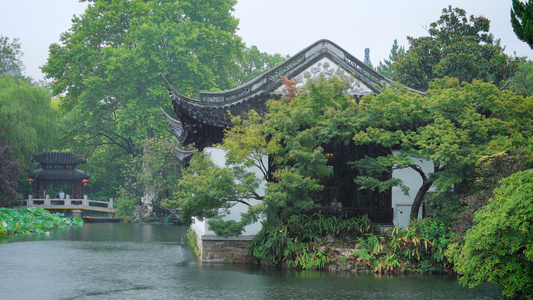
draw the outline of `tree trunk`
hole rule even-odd
[[[422,185],[419,189],[416,195],[411,208],[410,217],[410,222],[417,219],[419,210],[425,196],[427,192],[430,188],[432,186],[433,180],[430,180],[420,166],[414,164],[409,166],[414,170],[421,176],[422,180]],[[436,166],[434,166],[434,172],[438,171],[437,170]]]
[[[418,217],[418,213],[424,198],[427,192],[430,188],[432,184],[431,180],[425,179],[421,187],[419,189],[416,195],[413,203],[411,208],[410,217],[410,222],[417,219]]]

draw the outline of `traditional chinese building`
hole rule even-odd
[[[64,192],[69,195],[71,199],[81,199],[83,194],[83,188],[90,177],[90,172],[77,169],[77,165],[86,163],[86,157],[72,153],[74,152],[48,152],[44,150],[42,153],[33,156],[32,160],[40,164],[40,168],[34,171],[28,180],[33,186],[33,198],[40,199],[46,198],[47,193],[52,199],[57,195],[49,193],[53,189],[62,188],[65,186],[69,187]]]
[[[180,143],[181,148],[194,144],[197,150],[211,153],[212,160],[219,166],[224,166],[225,159],[223,150],[211,147],[222,141],[225,129],[231,126],[231,116],[244,116],[251,108],[263,117],[267,112],[266,102],[270,99],[279,99],[286,93],[281,77],[294,78],[298,81],[296,87],[302,87],[308,80],[322,76],[327,77],[349,75],[352,82],[347,92],[356,99],[368,94],[379,93],[381,88],[394,82],[378,73],[372,68],[329,40],[320,40],[290,58],[281,64],[250,81],[234,89],[218,92],[200,92],[197,98],[188,97],[175,90],[170,83],[166,82],[177,120],[165,113],[168,122]],[[384,193],[368,192],[360,192],[354,181],[357,172],[347,166],[347,162],[369,155],[376,155],[377,150],[370,146],[360,147],[353,145],[333,145],[324,145],[324,152],[334,173],[325,185],[326,188],[322,195],[322,203],[341,202],[343,213],[355,215],[367,214],[375,223],[402,225],[408,221],[409,210],[414,196],[406,196],[398,190],[392,189]],[[192,226],[203,241],[218,240],[204,222],[197,222]],[[402,173],[401,176],[413,177],[408,179],[402,178],[406,184],[417,186],[417,174]],[[178,150],[177,155],[182,163],[187,163],[187,158],[195,152]],[[248,235],[252,236],[260,230],[260,226],[250,226],[241,239]],[[369,50],[365,48],[365,60],[370,64]],[[208,251],[202,251],[202,260],[204,255],[209,256]]]

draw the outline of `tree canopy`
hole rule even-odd
[[[212,91],[233,88],[233,74],[241,73],[237,61],[242,59],[243,42],[236,34],[238,21],[232,14],[235,0],[207,1],[125,1],[121,0],[105,1],[90,1],[85,13],[73,19],[71,28],[61,35],[61,44],[52,44],[49,49],[48,62],[42,67],[46,77],[52,80],[53,94],[62,98],[59,108],[61,119],[61,145],[66,149],[74,149],[89,156],[88,164],[94,169],[91,186],[112,196],[123,181],[122,171],[127,162],[143,152],[142,142],[147,138],[170,135],[165,119],[161,115],[160,108],[171,111],[171,102],[159,73],[163,74],[180,91],[191,96],[200,91]]]
[[[22,80],[5,75],[0,77],[0,139],[10,146],[13,152],[16,153],[16,159],[27,165],[29,162],[29,158],[38,151],[53,144],[56,131],[54,120],[55,113],[50,106],[51,98],[48,89],[33,85],[25,80]]]
[[[472,287],[485,282],[489,282],[503,286],[502,294],[507,297],[515,297],[521,299],[528,299],[533,293],[533,240],[530,235],[533,228],[533,169],[516,173],[504,180],[502,186],[495,190],[495,195],[488,204],[475,214],[475,226],[466,234],[464,246],[457,248],[452,247],[448,254],[454,261],[456,269],[461,276],[459,281]]]
[[[62,45],[52,43],[48,60],[42,71],[54,82],[53,89],[54,95],[64,95],[62,110],[67,116],[66,133],[81,147],[84,143],[92,150],[103,145],[111,145],[123,154],[135,155],[141,151],[140,142],[147,136],[167,133],[167,127],[160,115],[159,107],[169,108],[168,97],[158,73],[163,73],[181,91],[192,94],[202,90],[224,89],[231,88],[230,75],[239,71],[235,61],[240,56],[243,46],[240,38],[235,35],[238,21],[231,14],[235,1],[125,1],[93,1],[82,16],[74,18],[72,28],[61,36]]]
[[[19,197],[18,192],[19,183],[23,174],[29,171],[31,164],[30,159],[32,154],[54,144],[54,139],[56,131],[54,120],[55,113],[50,106],[51,99],[47,89],[32,84],[23,78],[4,74],[0,76],[0,178],[0,205],[4,206]]]
[[[462,81],[471,82],[474,78],[497,84],[509,78],[513,73],[516,67],[515,62],[504,53],[498,43],[489,32],[491,21],[484,17],[467,16],[465,10],[450,7],[443,9],[443,13],[437,21],[430,24],[429,35],[418,38],[408,37],[409,49],[403,54],[398,56],[393,65],[395,73],[393,79],[409,87],[423,91],[429,89],[429,82],[436,78],[455,77]]]
[[[517,93],[526,96],[531,96],[533,93],[533,61],[529,61],[526,57],[519,57],[517,63],[518,61],[518,68],[514,75],[510,79],[508,86]]]
[[[243,52],[243,59],[238,60],[237,64],[241,67],[242,71],[236,74],[234,80],[236,85],[240,85],[246,83],[251,80],[265,72],[273,68],[287,59],[289,55],[283,56],[277,53],[272,55],[265,52],[261,52],[256,46],[251,46],[250,48],[246,48]]]
[[[395,72],[392,65],[397,57],[405,53],[405,49],[403,46],[399,46],[396,39],[395,39],[391,48],[391,51],[388,57],[389,58],[382,61],[384,62],[379,62],[379,64],[376,68],[376,71],[384,76],[389,78],[393,78],[394,72]]]
[[[21,60],[22,53],[20,49],[21,45],[18,39],[14,39],[10,41],[9,37],[4,36],[0,35],[0,75],[5,74],[12,76],[21,76],[24,66]]]
[[[417,217],[419,208],[430,187],[434,185],[437,189],[437,195],[454,189],[462,194],[473,181],[477,161],[483,156],[509,150],[525,142],[521,135],[531,136],[531,117],[532,101],[508,91],[501,92],[492,84],[475,80],[471,83],[460,84],[457,79],[445,78],[432,83],[426,97],[404,90],[402,86],[384,90],[381,94],[366,96],[359,102],[359,109],[351,118],[352,122],[357,125],[353,139],[357,145],[374,143],[387,150],[382,157],[368,158],[355,162],[356,166],[365,170],[370,174],[378,174],[388,169],[396,169],[411,168],[421,176],[423,183],[416,195],[411,212],[411,221]],[[375,176],[361,176],[357,179],[364,187],[384,189],[403,183],[394,178],[380,180]],[[416,159],[422,159],[432,163],[433,167],[430,172],[422,170]]]
[[[515,33],[519,39],[525,42],[533,49],[533,1],[529,0],[525,3],[519,0],[512,0],[511,17],[511,22],[513,29]]]

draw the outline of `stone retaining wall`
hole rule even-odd
[[[197,245],[199,252],[201,262],[214,262],[237,263],[249,263],[253,261],[253,258],[247,254],[247,246],[253,239],[253,237],[224,238],[216,236],[200,236],[197,233]]]

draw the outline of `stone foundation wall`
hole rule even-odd
[[[201,262],[213,262],[236,263],[249,263],[253,261],[253,258],[247,254],[247,246],[254,237],[237,237],[233,239],[229,238],[223,238],[216,236],[201,236],[197,235],[197,244],[200,256]]]

